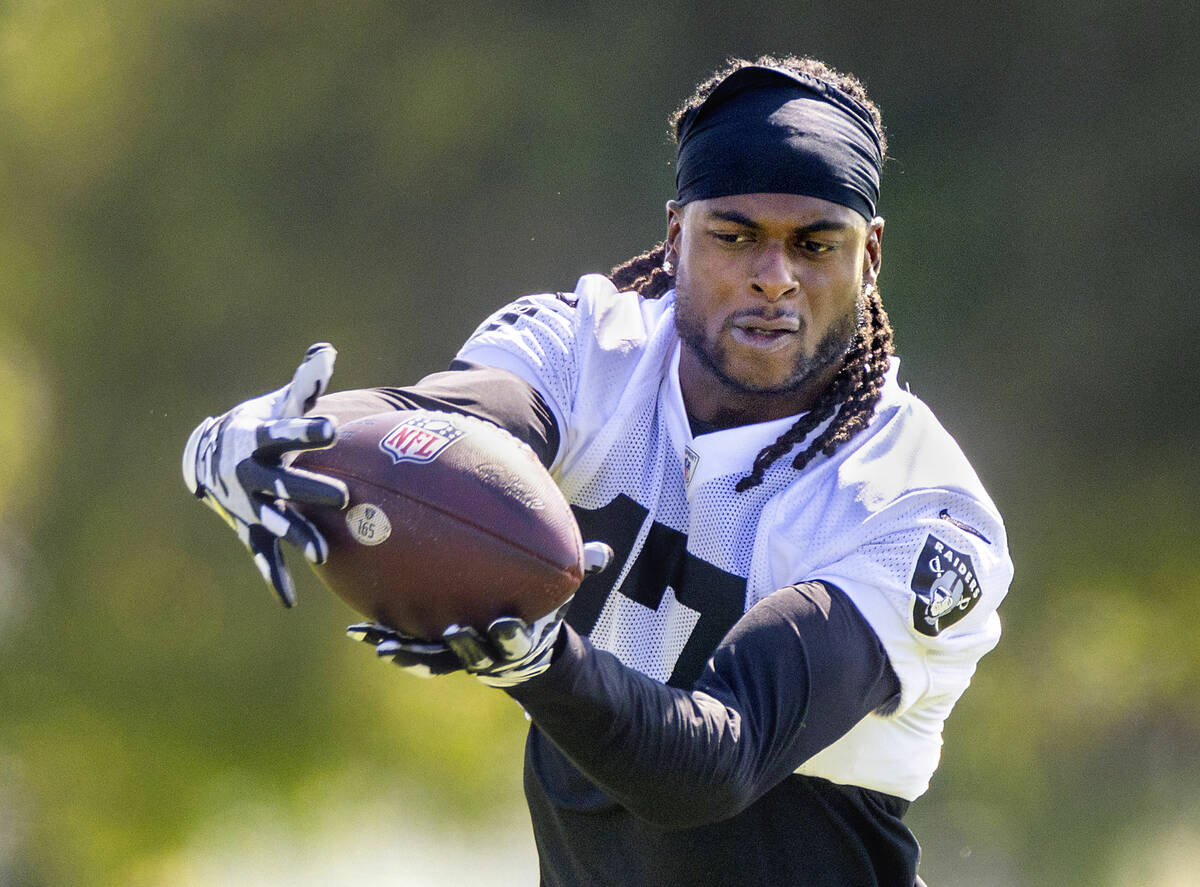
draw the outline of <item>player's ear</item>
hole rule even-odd
[[[882,255],[882,240],[885,222],[883,218],[876,216],[867,226],[867,235],[863,253],[863,281],[874,286],[881,269]]]
[[[682,221],[684,205],[674,200],[669,200],[666,205],[668,226],[665,244],[665,251],[664,264],[669,262],[671,266],[678,267],[678,241],[682,228]]]

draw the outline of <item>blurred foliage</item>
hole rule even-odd
[[[0,885],[180,885],[228,883],[225,856],[257,872],[301,849],[354,807],[447,836],[521,825],[519,709],[468,680],[406,681],[339,636],[352,615],[303,574],[299,609],[280,613],[228,531],[184,494],[176,467],[182,442],[198,418],[282,383],[309,342],[328,338],[343,350],[335,385],[402,383],[444,366],[465,334],[493,307],[522,292],[568,288],[580,272],[603,270],[660,240],[674,173],[664,119],[677,102],[728,53],[809,52],[860,75],[883,109],[892,147],[881,208],[888,219],[883,286],[909,381],[965,446],[1008,520],[1018,575],[1003,612],[1007,631],[948,725],[943,768],[909,816],[925,848],[925,878],[934,884],[1185,884],[1200,862],[1199,653],[1191,634],[1199,588],[1194,453],[1197,313],[1191,307],[1197,7],[1158,3],[1152,14],[1105,2],[962,4],[725,4],[717,21],[676,0],[655,4],[234,3],[229,0],[14,0],[0,5],[0,830]]]

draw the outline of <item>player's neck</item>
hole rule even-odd
[[[715,428],[726,428],[761,423],[799,414],[810,410],[837,370],[836,366],[827,369],[799,387],[782,392],[775,391],[763,392],[749,391],[733,384],[716,373],[686,346],[682,348],[679,365],[679,383],[685,407],[689,416],[700,423]]]

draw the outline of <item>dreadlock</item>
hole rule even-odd
[[[880,398],[885,374],[893,351],[893,331],[876,287],[868,285],[864,288],[858,328],[840,368],[817,399],[813,407],[774,442],[757,453],[751,472],[736,483],[739,493],[761,484],[767,469],[805,439],[832,416],[832,421],[791,461],[794,468],[800,471],[819,455],[829,456],[867,425]],[[752,64],[786,68],[824,80],[851,96],[867,109],[879,134],[881,155],[886,157],[886,145],[880,112],[856,77],[838,72],[820,60],[790,56],[781,59],[767,55],[753,62],[731,58],[728,66],[697,86],[696,91],[670,117],[671,136],[677,141],[680,121],[688,111],[700,105],[720,82],[737,69]],[[612,269],[608,277],[618,289],[637,292],[644,298],[659,298],[674,285],[674,277],[663,268],[666,241]]]

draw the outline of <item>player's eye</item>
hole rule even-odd
[[[752,238],[748,233],[744,232],[712,231],[712,236],[720,242],[733,244],[750,242]]]
[[[836,248],[833,244],[817,240],[807,239],[800,242],[800,248],[804,251],[811,254],[818,254],[828,252]]]

